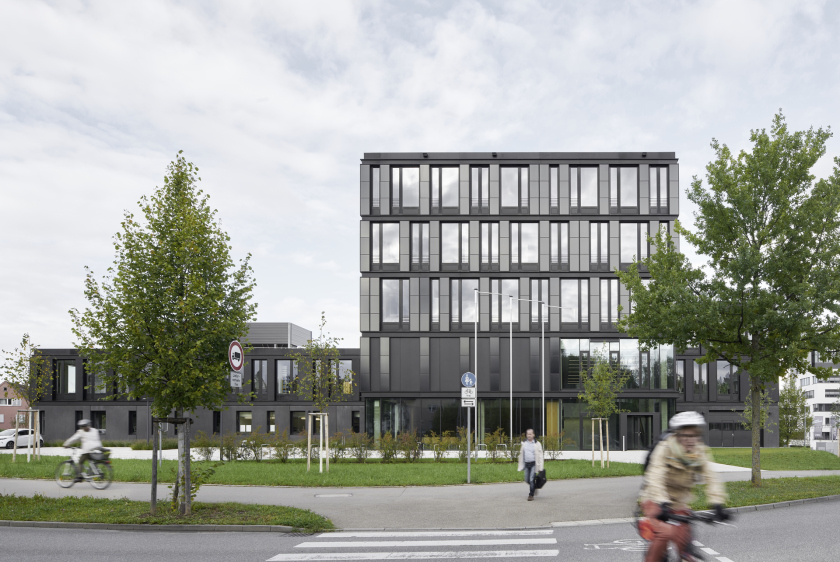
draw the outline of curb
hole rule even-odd
[[[200,532],[262,532],[316,534],[303,531],[296,531],[294,527],[275,525],[162,525],[116,524],[69,522],[23,521],[0,520],[0,527],[66,528],[75,529],[131,531]],[[811,503],[833,501],[840,501],[840,495],[826,496],[766,504],[730,508],[729,512],[736,513],[791,507]],[[636,522],[636,517],[558,522],[553,522],[546,526],[534,527],[512,527],[497,530],[527,530],[552,528],[605,525]],[[437,527],[428,528],[400,529],[404,531],[449,531],[457,529]],[[335,531],[388,531],[394,529],[376,528],[348,528]]]

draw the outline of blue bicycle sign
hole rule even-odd
[[[461,378],[461,382],[462,386],[467,387],[474,387],[476,383],[476,376],[470,372],[465,372]]]

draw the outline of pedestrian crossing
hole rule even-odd
[[[293,547],[307,552],[279,554],[271,558],[267,562],[305,561],[410,560],[520,558],[556,557],[560,550],[549,548],[537,548],[557,544],[557,539],[553,537],[553,529],[543,530],[485,530],[463,531],[408,531],[402,532],[380,531],[346,531],[320,534],[307,541],[302,542]]]

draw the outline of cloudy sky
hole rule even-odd
[[[165,169],[180,148],[201,169],[202,183],[230,236],[236,258],[252,253],[259,321],[291,321],[313,329],[324,309],[333,334],[345,338],[345,346],[358,346],[358,164],[365,151],[676,151],[683,187],[710,161],[712,136],[736,149],[746,148],[750,129],[767,127],[780,107],[794,129],[840,124],[840,2],[806,0],[629,2],[572,1],[424,2],[174,2],[103,2],[0,0],[0,348],[11,350],[26,331],[43,347],[71,347],[69,308],[84,308],[84,265],[101,277],[114,258],[112,240],[125,210],[136,211],[138,199],[161,185]],[[815,173],[826,177],[840,151],[840,139],[833,138]],[[690,219],[690,207],[682,200],[683,219]]]

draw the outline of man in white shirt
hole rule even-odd
[[[77,422],[78,431],[64,442],[63,446],[67,447],[80,440],[81,444],[81,453],[79,458],[75,464],[77,482],[82,480],[81,473],[83,463],[90,460],[90,453],[102,447],[99,431],[91,427],[91,422],[87,419],[82,419]]]
[[[544,469],[544,459],[543,450],[541,444],[535,440],[535,432],[531,429],[526,430],[526,441],[522,442],[519,458],[518,472],[524,470],[525,476],[525,482],[529,484],[529,492],[528,501],[533,501],[535,492],[535,475]]]

